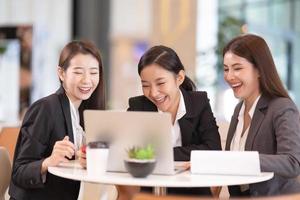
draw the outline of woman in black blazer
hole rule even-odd
[[[60,88],[57,92],[39,100],[30,107],[25,115],[17,142],[13,164],[12,180],[10,185],[9,192],[11,199],[16,200],[32,200],[49,199],[76,200],[78,197],[80,182],[69,180],[55,176],[47,172],[48,167],[57,165],[62,162],[67,162],[74,157],[76,151],[81,144],[83,137],[83,125],[82,114],[84,109],[104,109],[103,71],[101,58],[98,50],[92,43],[81,41],[73,41],[66,45],[62,51],[59,59],[58,72],[61,84]]]
[[[211,110],[208,98],[206,92],[194,91],[186,91],[184,88],[180,89],[183,96],[184,102],[185,102],[186,114],[179,119],[178,121],[181,133],[181,140],[182,146],[174,146],[174,161],[190,161],[190,152],[193,150],[221,150],[218,128],[216,125],[215,119]],[[158,112],[156,105],[144,96],[137,96],[129,99],[129,106],[128,111],[147,111]]]
[[[170,48],[163,46],[154,46],[145,53],[141,58],[138,65],[138,72],[140,76],[144,95],[130,98],[128,111],[142,111],[167,112],[171,114],[173,126],[173,135],[174,157],[175,161],[190,161],[190,154],[192,150],[221,150],[221,146],[218,128],[209,103],[206,92],[195,91],[195,85],[185,74],[184,67],[175,51]],[[168,193],[184,194],[189,195],[211,195],[210,188],[169,188]],[[118,191],[126,190],[120,186]]]

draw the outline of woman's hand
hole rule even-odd
[[[51,155],[45,159],[42,163],[41,174],[45,174],[47,172],[48,168],[48,167],[55,166],[62,162],[69,162],[68,158],[71,159],[75,154],[75,147],[73,143],[69,141],[69,137],[67,136],[65,136],[63,140],[59,141],[56,142],[53,148]]]
[[[84,168],[86,168],[86,145],[84,145],[80,148],[81,149],[77,151],[76,154],[78,158],[80,165]]]
[[[190,168],[190,162],[185,162],[184,164],[183,162],[183,167],[187,170],[191,169]]]

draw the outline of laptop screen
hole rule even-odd
[[[144,146],[150,144],[154,147],[156,162],[156,166],[153,172],[155,174],[174,174],[174,163],[171,128],[171,114],[154,112],[136,112],[114,111],[92,110],[84,110],[84,118],[86,137],[86,142],[99,141],[104,141],[109,142],[109,150],[108,167],[107,171],[127,172],[124,165],[124,160],[128,158],[127,150],[135,146]]]

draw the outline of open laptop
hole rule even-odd
[[[154,146],[156,158],[156,165],[153,174],[160,174],[171,175],[183,170],[183,167],[175,167],[172,142],[171,125],[171,115],[165,113],[151,112],[137,112],[113,111],[91,110],[84,110],[84,118],[86,137],[86,142],[101,141],[109,141],[109,153],[107,171],[118,172],[126,172],[124,161],[127,157],[127,150],[134,146],[144,146],[151,143]]]

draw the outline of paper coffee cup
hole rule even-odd
[[[107,168],[107,164],[109,149],[104,145],[98,145],[94,146],[92,145],[88,145],[86,152],[87,162],[87,171],[89,176],[99,177],[100,176],[104,174],[105,174]]]

